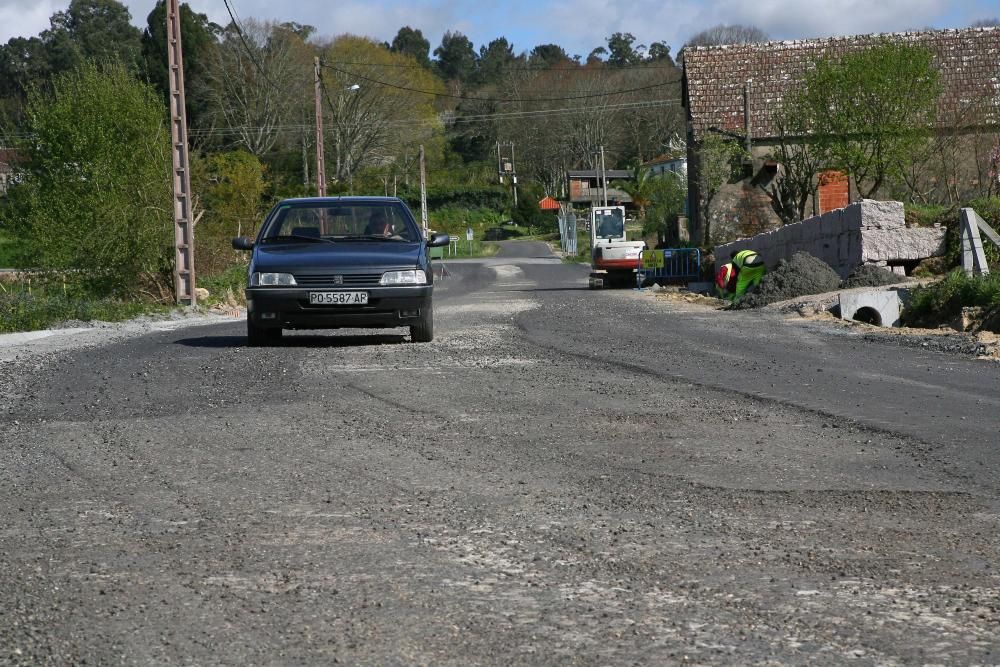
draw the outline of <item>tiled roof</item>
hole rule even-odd
[[[549,196],[545,196],[542,200],[539,201],[539,206],[541,210],[559,210],[560,206],[558,201]]]
[[[684,160],[687,158],[684,154],[678,155],[670,153],[666,153],[642,163],[641,167],[649,167],[666,163]]]
[[[933,53],[944,90],[939,102],[939,124],[946,126],[971,105],[984,104],[986,124],[1000,124],[1000,27],[866,35],[808,40],[705,47],[687,47],[684,52],[685,99],[696,140],[710,127],[745,136],[744,87],[750,79],[751,135],[757,139],[774,136],[773,111],[779,107],[784,97],[802,83],[806,71],[815,60],[827,57],[837,57],[872,46],[883,40],[904,42],[926,47]]]

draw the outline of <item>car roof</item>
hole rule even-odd
[[[403,203],[401,199],[397,197],[373,196],[337,196],[335,197],[313,197],[289,198],[281,200],[278,204],[321,204],[344,203]]]

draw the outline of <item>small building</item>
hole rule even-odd
[[[544,212],[557,212],[560,210],[560,206],[559,202],[550,196],[547,196],[539,201],[539,208]]]
[[[618,205],[631,204],[631,197],[624,191],[610,186],[613,181],[634,180],[634,173],[629,170],[605,170],[603,179],[601,170],[573,170],[567,172],[569,199],[572,204],[584,206],[598,206],[603,204],[605,195],[604,189],[605,179],[607,183],[607,204],[612,205]]]
[[[802,40],[685,48],[683,61],[682,102],[687,114],[688,189],[693,238],[701,240],[707,218],[715,231],[737,219],[743,224],[750,218],[761,232],[783,224],[771,207],[768,191],[784,173],[775,156],[781,133],[775,117],[783,101],[803,83],[806,73],[817,59],[839,58],[889,41],[924,47],[931,52],[943,89],[937,104],[937,135],[952,137],[956,159],[939,161],[948,168],[947,179],[932,175],[927,179],[926,188],[976,188],[985,182],[985,161],[969,158],[993,146],[1000,121],[1000,89],[996,56],[1000,51],[1000,26],[946,30],[931,30],[890,34],[873,34]],[[742,182],[725,185],[708,212],[699,210],[700,143],[709,132],[744,143],[750,155]],[[817,215],[844,207],[860,198],[853,175],[827,169],[819,172],[814,183],[815,195],[808,203],[809,213]],[[809,128],[809,132],[822,132],[825,128]],[[808,135],[799,139],[808,144]]]
[[[686,156],[679,156],[668,153],[652,159],[642,164],[641,167],[648,170],[651,175],[674,174],[686,178],[687,174],[687,160]]]

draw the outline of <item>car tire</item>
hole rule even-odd
[[[411,342],[418,343],[424,343],[433,341],[433,307],[430,305],[423,310],[417,323],[409,326],[410,331]]]
[[[247,333],[248,345],[252,347],[258,347],[265,346],[279,342],[282,337],[282,329],[278,328],[263,328],[256,326],[249,318],[247,321]]]

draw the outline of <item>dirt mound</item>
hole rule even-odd
[[[901,283],[905,280],[891,271],[884,268],[872,265],[861,265],[844,281],[841,287],[847,289],[861,287],[875,287]]]
[[[755,291],[744,297],[733,306],[740,309],[764,307],[769,304],[802,296],[839,290],[841,282],[840,277],[829,265],[815,257],[803,252],[794,254],[789,260],[780,260],[778,266],[772,271],[766,274]]]

